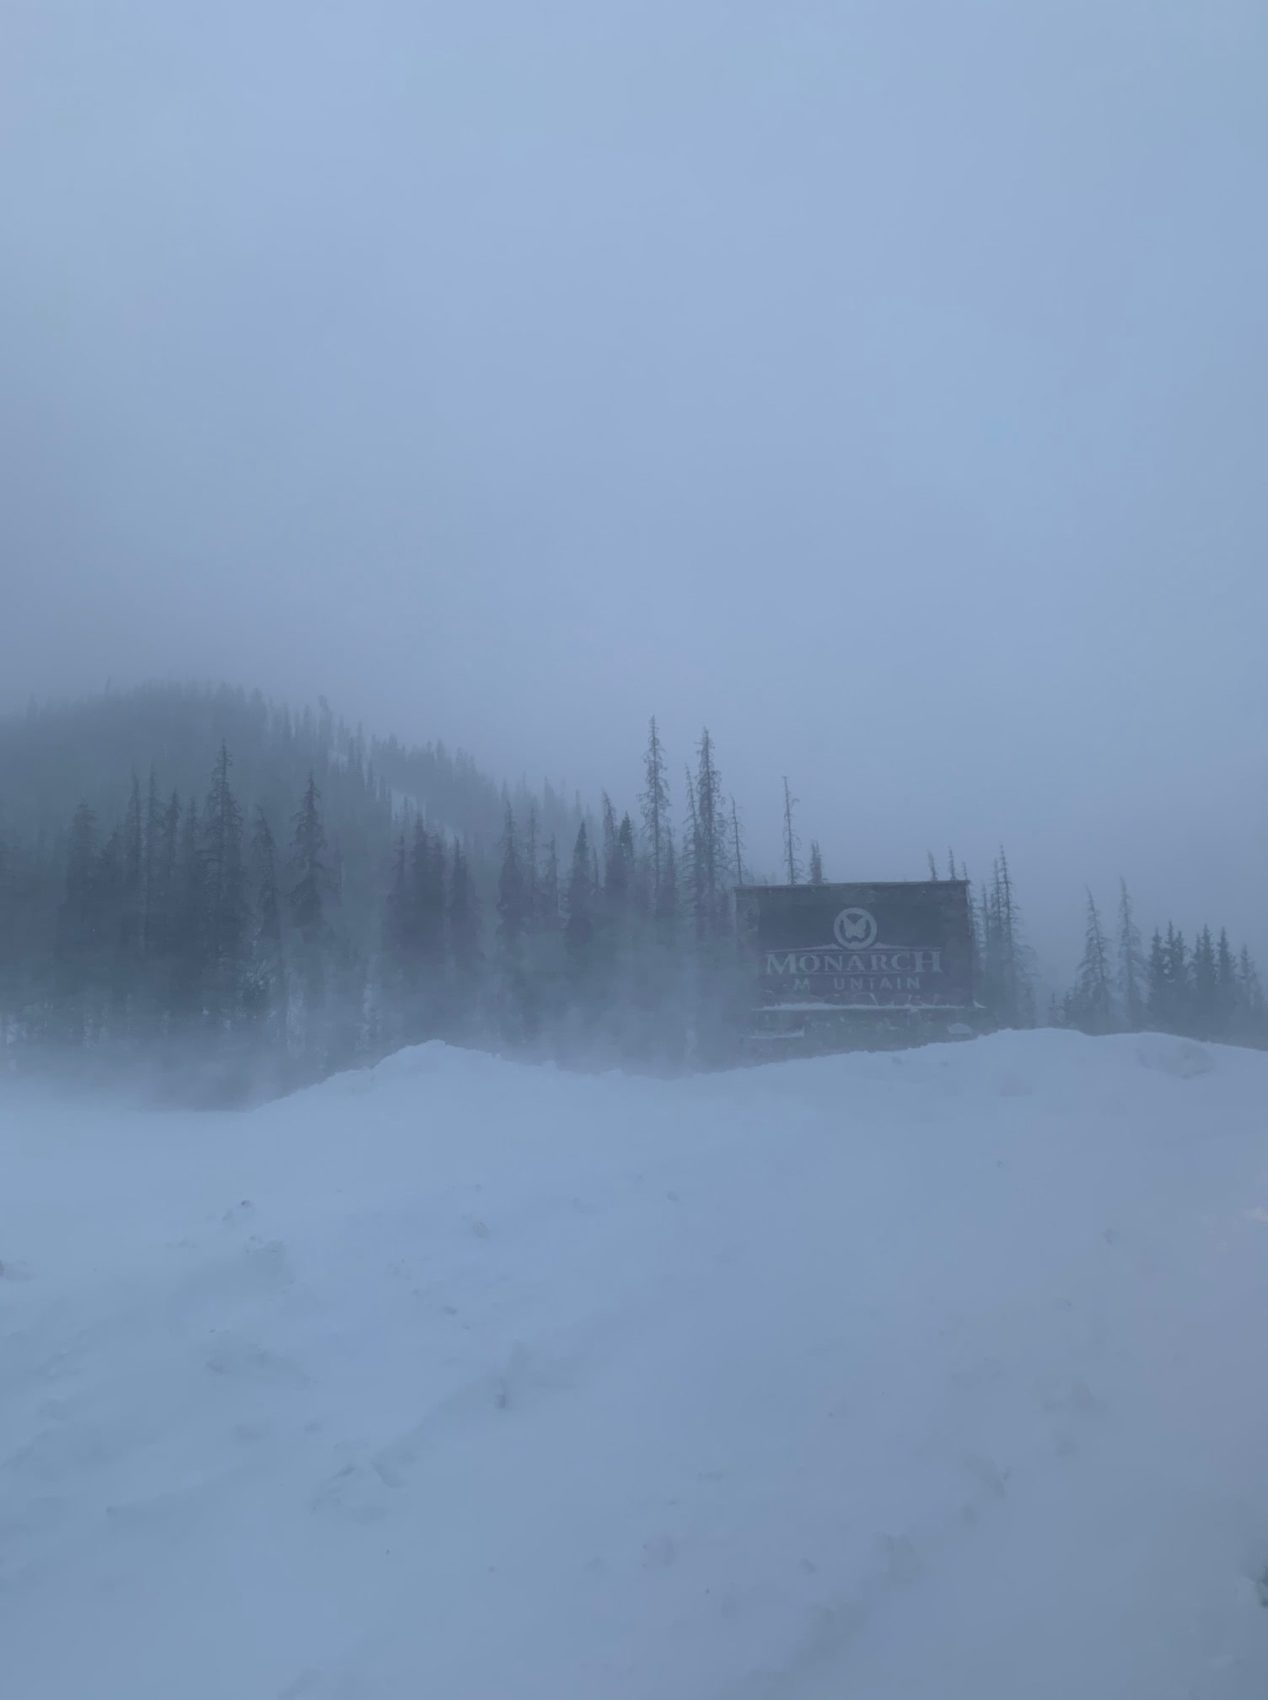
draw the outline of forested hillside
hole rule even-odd
[[[222,745],[232,752],[236,791],[250,804],[272,810],[293,803],[312,772],[322,787],[331,824],[344,831],[362,814],[366,785],[380,799],[412,804],[432,823],[459,837],[493,843],[501,831],[506,792],[463,754],[436,744],[406,747],[397,738],[372,738],[336,719],[328,705],[295,713],[255,692],[184,684],[156,684],[65,703],[30,707],[25,714],[0,718],[0,835],[24,837],[63,832],[72,809],[84,802],[104,820],[118,810],[120,779],[135,771],[144,786],[152,768],[163,788],[187,795],[201,794]],[[534,801],[552,830],[559,830],[572,813],[548,787]],[[520,809],[530,800],[524,795],[512,799]]]
[[[155,686],[39,708],[0,721],[0,1014],[9,1048],[71,1043],[115,1050],[180,1039],[288,1056],[299,1074],[313,1073],[386,1042],[369,994],[385,944],[385,907],[402,834],[419,869],[434,858],[468,871],[474,926],[495,892],[496,859],[508,809],[553,836],[574,834],[578,815],[553,792],[509,794],[459,752],[371,738],[335,719],[328,706],[295,714],[256,693],[182,685]]]
[[[738,970],[731,916],[731,888],[752,879],[738,810],[725,791],[712,738],[703,732],[675,796],[671,764],[653,720],[641,762],[627,765],[629,807],[567,805],[555,790],[507,792],[458,753],[369,738],[321,710],[296,714],[235,690],[159,685],[0,721],[0,1034],[9,1064],[69,1049],[104,1064],[145,1058],[218,1096],[297,1082],[431,1036],[592,1063],[663,1067],[734,1060],[747,1030],[750,990]],[[1152,1028],[1255,1045],[1268,1039],[1263,988],[1250,955],[1207,927],[1191,946],[1170,926],[1144,948],[1125,883],[1114,935],[1089,894],[1083,955],[1074,988],[1050,1002],[1049,1021],[1094,1032]],[[1021,1028],[1037,1023],[1039,977],[1004,851],[972,896],[979,1024]],[[784,782],[782,879],[828,878],[817,842],[803,871],[792,792]],[[951,855],[947,875],[969,878]]]
[[[9,1056],[71,1045],[107,1058],[151,1051],[170,1060],[214,1057],[277,1082],[306,1078],[432,1035],[640,1062],[719,1054],[721,1027],[732,1024],[725,947],[739,826],[726,804],[707,732],[691,777],[684,849],[674,833],[666,758],[653,728],[637,820],[605,798],[591,815],[551,790],[507,792],[456,753],[363,737],[323,710],[296,715],[243,692],[164,686],[29,712],[0,726],[0,1015]]]

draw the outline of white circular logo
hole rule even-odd
[[[860,907],[847,907],[840,912],[834,921],[834,933],[838,942],[843,948],[857,950],[866,949],[875,942],[878,931],[876,920],[870,912]]]

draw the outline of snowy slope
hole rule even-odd
[[[674,1082],[575,1077],[429,1046],[245,1115],[143,1114],[5,1089],[0,1099],[0,1692],[17,1700],[775,1700],[1260,1699],[1268,1677],[1268,1058],[1157,1039],[1096,1041],[1043,1032],[900,1055],[823,1059]]]

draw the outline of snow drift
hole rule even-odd
[[[908,1054],[830,1058],[673,1082],[567,1075],[428,1046],[245,1115],[148,1114],[6,1089],[0,1099],[0,1663],[13,1700],[418,1700],[825,1700],[1260,1697],[1268,1690],[1268,1138],[1268,1057],[1147,1038],[1096,1041],[1040,1032]]]

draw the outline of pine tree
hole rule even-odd
[[[678,886],[676,846],[672,829],[667,829],[665,835],[661,875],[655,908],[655,916],[662,933],[676,925],[678,910]]]
[[[92,1015],[92,997],[102,942],[99,900],[97,829],[95,812],[85,803],[78,805],[71,820],[63,893],[57,916],[56,947],[58,962],[58,990],[65,1036],[74,1042],[87,1038]]]
[[[440,836],[428,834],[420,818],[416,821],[410,868],[410,896],[411,942],[415,962],[423,981],[430,982],[434,990],[443,969],[445,938],[444,844]]]
[[[96,905],[101,946],[100,970],[103,980],[99,1012],[109,1035],[121,1037],[127,1029],[130,1003],[136,987],[136,963],[125,943],[129,931],[124,916],[124,839],[122,829],[114,828],[99,849],[95,871]]]
[[[1160,1031],[1166,1030],[1170,1019],[1169,970],[1169,960],[1163,936],[1156,928],[1152,937],[1146,972],[1146,1010],[1151,1026]]]
[[[278,880],[276,843],[263,808],[257,810],[252,838],[252,858],[255,890],[254,931],[246,995],[247,1008],[279,1044],[284,1042],[287,1022],[287,994],[281,897]]]
[[[447,951],[449,932],[445,885],[447,853],[442,836],[429,834],[421,816],[416,816],[408,850],[404,831],[398,834],[384,916],[384,946],[390,971],[392,1005],[385,1018],[411,1043],[437,1034],[445,1026],[448,988]]]
[[[967,866],[963,865],[960,870],[960,877],[966,888],[965,895],[969,933],[971,968],[971,980],[974,990],[974,1001],[981,1005],[982,998],[983,943],[979,910],[974,888]]]
[[[741,830],[735,799],[733,795],[730,799],[730,833],[734,854],[734,879],[737,887],[745,884]]]
[[[144,949],[145,864],[145,834],[139,780],[133,773],[122,838],[119,894],[120,926],[119,940],[120,974],[134,988],[139,984],[139,965]]]
[[[152,893],[147,917],[149,928],[149,951],[155,955],[169,960],[174,950],[178,897],[178,871],[182,830],[182,809],[178,793],[174,789],[162,813]]]
[[[1182,933],[1169,922],[1165,936],[1155,933],[1150,955],[1148,971],[1148,1013],[1150,1021],[1158,1030],[1173,1033],[1191,1033],[1195,1014],[1192,971],[1187,946]]]
[[[701,938],[716,939],[726,925],[728,898],[725,886],[727,864],[726,825],[721,778],[715,760],[711,736],[705,728],[699,745],[697,768],[691,801],[693,823],[692,870],[696,924]]]
[[[498,982],[496,1003],[500,1031],[504,1039],[517,1044],[531,1037],[536,1023],[534,988],[526,971],[525,938],[528,926],[527,889],[521,846],[513,811],[508,803],[505,808],[501,859],[497,891]]]
[[[184,814],[178,858],[177,885],[172,952],[174,971],[174,1007],[183,1017],[200,1016],[205,1008],[205,988],[208,960],[207,882],[200,813],[196,802],[192,798]]]
[[[688,767],[685,771],[685,786],[687,809],[684,848],[684,870],[687,887],[687,902],[698,932],[702,931],[702,919],[703,901],[699,863],[700,823],[696,804],[695,779]]]
[[[541,884],[540,899],[542,925],[547,931],[556,932],[560,924],[561,891],[557,841],[553,833],[548,842]]]
[[[324,895],[327,886],[326,837],[320,810],[320,794],[311,771],[300,808],[293,820],[289,905],[291,922],[310,951],[321,938],[325,921]]]
[[[65,953],[82,954],[96,944],[95,873],[97,850],[97,829],[95,812],[85,803],[81,803],[75,810],[71,823],[66,863],[64,894],[59,914],[59,949]]]
[[[1141,936],[1134,919],[1133,907],[1125,879],[1121,879],[1117,949],[1117,983],[1124,1023],[1128,1031],[1137,1032],[1142,1027],[1145,1010],[1145,966],[1142,955]]]
[[[603,884],[604,911],[609,927],[623,925],[627,914],[630,895],[630,876],[632,871],[621,846],[619,828],[611,799],[605,791],[602,796]]]
[[[1004,852],[1001,845],[995,868],[994,904],[997,936],[1000,951],[1001,973],[1009,1025],[1017,1025],[1020,999],[1012,884]]]
[[[401,830],[396,835],[393,846],[388,888],[384,902],[382,942],[385,959],[391,966],[392,991],[399,997],[403,986],[410,957],[411,897],[405,832]]]
[[[1190,1009],[1191,1030],[1196,1037],[1211,1038],[1218,1033],[1220,1025],[1218,966],[1214,940],[1209,926],[1204,926],[1196,941],[1191,966]]]
[[[67,1031],[75,1018],[59,1007],[66,992],[74,987],[75,967],[60,957],[59,920],[66,895],[65,867],[54,859],[53,846],[43,839],[25,845],[15,838],[0,842],[0,1057],[7,1059],[1,1068],[18,1061],[10,1046],[38,1038],[44,1029],[66,1039],[80,1036]]]
[[[541,906],[539,860],[539,828],[536,804],[530,801],[523,853],[524,903],[527,925],[534,926],[538,921]]]
[[[1258,971],[1247,948],[1243,945],[1238,960],[1238,1035],[1246,1042],[1262,1045],[1268,1042],[1265,995]]]
[[[1222,928],[1218,940],[1216,955],[1217,987],[1217,1015],[1216,1030],[1219,1036],[1227,1038],[1234,1036],[1236,1029],[1239,995],[1237,964],[1226,927]]]
[[[567,889],[565,939],[575,974],[588,968],[594,929],[594,891],[591,867],[591,857],[587,829],[583,821],[578,830],[573,852]]]
[[[1000,1025],[1010,1025],[1011,1006],[1007,960],[1008,953],[998,861],[995,863],[990,888],[983,887],[981,894],[984,942],[984,985],[987,989],[987,1002]]]
[[[289,864],[288,912],[295,935],[292,952],[300,1044],[309,1056],[332,1061],[327,991],[332,967],[336,967],[326,916],[326,896],[332,889],[326,854],[327,842],[321,810],[321,795],[311,770],[299,809],[292,820],[292,837]]]
[[[1009,1026],[1032,1027],[1035,1021],[1034,989],[1030,966],[1030,954],[1023,943],[1021,918],[1004,849],[1000,847],[996,873],[1001,961],[1007,1004]]]
[[[153,954],[156,944],[155,918],[158,912],[161,846],[163,835],[163,814],[155,769],[151,764],[148,779],[145,821],[142,889],[142,947],[145,955]]]
[[[507,804],[505,811],[501,861],[497,896],[498,936],[504,958],[518,956],[527,921],[526,904],[526,886],[517,830],[512,808]]]
[[[1192,1017],[1192,990],[1191,969],[1186,942],[1182,933],[1169,924],[1167,936],[1167,987],[1169,1007],[1168,1030],[1178,1033],[1190,1032]]]
[[[479,918],[468,858],[461,844],[455,842],[452,852],[448,904],[450,958],[460,972],[474,973],[478,964],[480,947]]]
[[[821,850],[818,840],[812,840],[810,849],[809,870],[809,883],[814,886],[822,886],[825,882]]]
[[[19,999],[22,980],[22,967],[19,963],[18,929],[19,885],[16,870],[17,858],[11,846],[0,837],[0,1045],[9,1040],[9,1020]]]
[[[783,816],[783,831],[784,863],[786,880],[789,885],[799,884],[801,873],[799,856],[800,842],[794,830],[794,811],[797,800],[792,797],[787,776],[783,780],[784,809]]]
[[[644,761],[644,789],[640,799],[644,836],[651,872],[651,908],[659,913],[665,870],[666,846],[670,820],[670,795],[663,752],[654,716],[650,721],[648,745]]]
[[[1035,1019],[1034,989],[1030,966],[1030,954],[1023,943],[1020,916],[1005,853],[1001,850],[995,864],[991,886],[982,889],[980,901],[981,983],[983,1001],[1002,1027],[1032,1027]]]
[[[462,845],[455,841],[452,851],[448,888],[448,945],[451,979],[450,1018],[458,1034],[466,1033],[475,1019],[479,983],[482,969],[479,914],[467,855]]]
[[[631,817],[627,811],[622,817],[617,830],[617,858],[621,871],[621,882],[624,888],[627,913],[635,907],[637,878],[635,834]]]
[[[1070,1007],[1070,1021],[1091,1034],[1104,1034],[1113,1030],[1114,1013],[1108,949],[1097,907],[1090,889],[1087,894],[1087,902],[1084,950]]]
[[[222,744],[213,773],[203,818],[209,984],[207,990],[211,1007],[221,1018],[232,1019],[243,999],[249,914],[242,813],[229,782],[230,760],[226,744]]]

